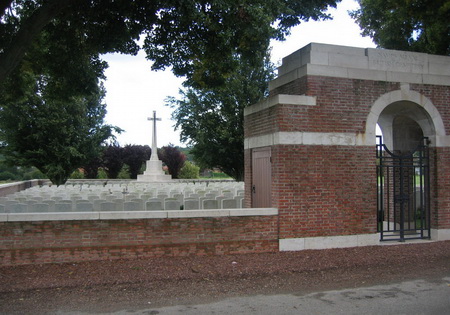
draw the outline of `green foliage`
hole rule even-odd
[[[83,173],[84,172],[82,172],[78,169],[76,170],[71,174],[69,178],[72,179],[84,179],[85,177]]]
[[[98,179],[107,179],[108,177],[107,173],[103,168],[99,168],[97,176]]]
[[[2,171],[4,172],[0,172],[0,180],[3,181],[12,180],[16,180],[17,178],[16,174],[11,173],[13,172],[6,171]]]
[[[243,180],[244,172],[244,143],[243,116],[244,108],[259,101],[263,97],[267,95],[268,83],[273,77],[274,68],[268,59],[270,55],[266,54],[265,60],[256,67],[241,60],[235,60],[241,66],[234,74],[227,79],[225,84],[219,87],[211,88],[190,88],[181,92],[182,99],[169,98],[168,103],[174,110],[172,117],[176,122],[176,128],[181,128],[181,140],[187,143],[192,147],[190,151],[196,163],[202,168],[218,168],[230,176],[239,181]]]
[[[193,0],[173,1],[169,0],[157,1],[138,0],[132,1],[106,1],[102,0],[82,1],[70,0],[66,1],[56,0],[40,1],[36,0],[1,1],[0,8],[0,51],[4,51],[0,59],[0,82],[15,68],[42,32],[52,27],[59,37],[55,37],[55,44],[65,48],[67,36],[79,36],[78,40],[84,51],[90,52],[94,56],[108,52],[137,53],[139,47],[135,42],[143,33],[145,37],[144,48],[149,59],[154,61],[153,69],[162,69],[171,66],[175,75],[184,76],[198,84],[212,86],[220,84],[236,69],[235,55],[237,55],[250,62],[259,60],[267,47],[268,41],[272,38],[282,39],[292,26],[299,24],[302,20],[328,18],[323,12],[330,6],[335,7],[337,0],[298,1],[294,0],[255,0],[250,2],[230,0],[221,0],[199,1]],[[80,51],[66,51],[73,57]],[[57,61],[62,56],[50,55]]]
[[[7,80],[0,88],[1,90],[10,92],[0,94],[0,104],[2,104],[2,110],[0,114],[0,134],[5,143],[4,152],[6,158],[14,164],[24,166],[34,166],[47,176],[53,183],[58,185],[63,184],[74,170],[100,153],[101,143],[112,136],[113,127],[102,124],[106,112],[105,105],[101,103],[104,93],[102,89],[96,85],[97,90],[94,94],[86,95],[79,94],[69,87],[70,83],[61,78],[50,80],[35,72],[23,68],[24,72],[11,80]],[[26,72],[26,82],[21,80]]]
[[[197,179],[199,178],[199,174],[200,168],[194,164],[188,161],[185,161],[184,165],[180,170],[179,175],[178,173],[178,178],[183,179]]]
[[[323,11],[330,5],[334,6],[336,2],[323,0],[304,2],[292,0],[283,1],[271,0],[258,0],[250,2],[221,1],[183,1],[176,7],[169,6],[160,10],[155,25],[146,38],[144,47],[149,59],[154,61],[153,69],[162,69],[170,65],[177,76],[187,76],[189,86],[198,87],[213,87],[222,85],[239,67],[236,57],[246,61],[250,64],[257,64],[262,59],[271,38],[282,39],[291,27],[300,23],[302,19],[314,19],[325,18]]]
[[[31,171],[25,172],[22,179],[24,180],[39,179],[45,179],[46,177],[42,172],[33,167],[32,168],[28,168],[32,170]]]
[[[377,45],[382,48],[422,52],[434,54],[450,55],[450,2],[445,0],[359,0],[360,5],[360,9],[352,12],[351,15],[363,30],[362,35],[370,36]]]
[[[44,179],[45,175],[40,172],[40,171],[33,167],[24,167],[12,166],[4,161],[4,157],[0,155],[0,179],[3,180],[19,181],[23,180],[40,179]]]
[[[99,155],[102,142],[111,137],[115,128],[102,122],[106,113],[106,105],[101,103],[105,93],[99,81],[107,65],[85,49],[82,36],[64,21],[56,20],[48,24],[35,40],[20,64],[0,86],[0,122],[1,138],[5,143],[5,157],[15,165],[35,166],[55,184],[59,185],[64,183],[75,169]],[[26,9],[18,5],[18,13]]]
[[[117,178],[120,179],[129,179],[131,178],[130,173],[129,167],[128,165],[124,165],[119,173]]]

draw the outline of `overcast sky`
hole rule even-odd
[[[118,138],[119,144],[123,146],[127,144],[151,145],[151,122],[147,120],[155,110],[161,121],[157,123],[157,139],[158,148],[170,144],[185,146],[179,140],[179,131],[174,131],[171,115],[172,109],[166,106],[164,100],[169,96],[177,97],[183,79],[177,78],[169,71],[151,71],[151,62],[145,59],[145,53],[141,52],[136,56],[113,54],[106,55],[103,59],[109,63],[109,67],[105,72],[107,79],[104,83],[107,91],[105,101],[107,108],[106,122],[126,130]],[[306,22],[292,29],[291,35],[284,42],[272,41],[272,61],[279,66],[282,58],[312,42],[367,48],[375,46],[371,39],[360,35],[360,29],[348,15],[348,11],[359,7],[355,0],[343,0],[336,9],[332,9],[328,12],[334,17],[332,21]]]

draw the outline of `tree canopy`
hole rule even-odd
[[[55,82],[44,82],[42,77],[37,77],[31,72],[25,77],[20,77],[26,81],[20,81],[20,88],[14,89],[14,85],[17,81],[3,85],[11,87],[10,94],[0,94],[1,113],[0,118],[0,134],[4,145],[3,152],[8,160],[16,165],[29,166],[34,166],[47,176],[53,183],[59,185],[64,183],[73,171],[87,161],[91,160],[100,153],[100,145],[112,135],[112,127],[103,124],[105,105],[101,103],[103,92],[100,88],[96,94],[86,97],[74,94],[68,94],[66,99],[61,97],[56,85],[63,84],[59,81]]]
[[[256,103],[267,94],[269,81],[274,77],[274,68],[270,61],[268,53],[265,57],[260,63],[258,67],[249,64],[241,59],[236,60],[239,67],[220,87],[207,88],[191,87],[180,92],[181,99],[169,98],[168,103],[174,110],[172,117],[176,122],[176,128],[181,128],[181,140],[188,143],[192,147],[190,151],[198,165],[204,168],[218,168],[240,182],[244,177],[244,144],[243,113],[246,106]]]
[[[179,1],[175,0],[151,1],[145,0],[13,0],[0,1],[0,83],[16,68],[43,30],[55,23],[66,26],[60,33],[63,42],[66,31],[76,33],[85,48],[95,56],[109,52],[118,52],[136,54],[139,48],[136,41],[141,35],[145,36],[144,48],[150,60],[154,61],[153,69],[162,69],[171,66],[175,75],[184,76],[202,84],[213,84],[222,82],[223,76],[231,72],[235,66],[234,55],[238,54],[252,60],[262,57],[258,52],[265,51],[267,41],[271,38],[282,39],[292,26],[299,24],[302,20],[326,18],[325,10],[330,6],[334,7],[339,0],[298,1],[294,0],[212,0],[208,1],[188,0]]]
[[[359,0],[360,8],[350,14],[357,22],[363,31],[362,34],[371,37],[378,46],[383,48],[422,52],[433,54],[450,55],[450,2],[447,0]]]
[[[105,92],[100,80],[107,65],[83,46],[82,36],[63,21],[54,20],[38,34],[19,64],[0,84],[0,133],[5,156],[12,164],[26,166],[35,166],[53,182],[58,185],[64,183],[73,171],[100,154],[101,146],[118,128],[104,124],[103,120],[106,113],[106,105],[102,102]]]

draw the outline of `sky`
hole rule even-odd
[[[179,130],[174,130],[175,121],[171,120],[172,109],[166,105],[165,99],[169,96],[179,97],[179,92],[183,79],[175,77],[169,70],[163,71],[151,71],[151,62],[145,59],[145,53],[141,51],[137,56],[114,54],[103,55],[103,59],[108,62],[109,68],[104,72],[107,78],[104,83],[107,93],[104,100],[107,105],[106,123],[120,127],[124,132],[117,136],[117,140],[122,147],[128,144],[147,145],[151,146],[152,132],[152,122],[146,119],[152,117],[154,110],[161,121],[157,121],[157,146],[161,147],[170,144],[185,146],[185,144],[180,142]],[[348,16],[348,11],[358,9],[358,3],[353,0],[344,0],[334,9],[330,9],[328,13],[333,16],[333,20],[304,22],[292,29],[290,34],[284,42],[272,41],[272,60],[276,65],[280,65],[283,58],[312,42],[365,48],[376,47],[369,37],[362,37],[360,27]]]

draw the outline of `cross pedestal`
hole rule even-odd
[[[162,161],[158,157],[157,153],[156,122],[161,120],[161,118],[156,118],[156,111],[153,111],[153,118],[150,117],[147,119],[153,121],[152,149],[150,160],[146,161],[146,169],[142,175],[138,175],[137,181],[146,182],[164,182],[171,181],[172,179],[171,175],[166,175],[162,169]]]

